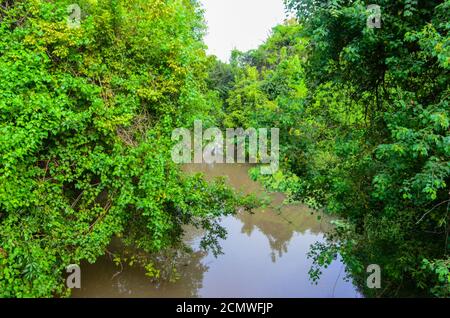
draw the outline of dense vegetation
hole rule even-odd
[[[172,129],[187,126],[197,117],[212,122],[208,112],[212,107],[206,97],[207,60],[202,39],[204,28],[202,14],[195,2],[187,0],[127,0],[93,0],[77,1],[82,10],[81,27],[71,27],[66,21],[69,1],[0,1],[0,297],[68,296],[63,275],[68,264],[79,264],[83,259],[93,263],[104,251],[114,236],[122,237],[123,241],[148,251],[158,251],[179,243],[183,224],[193,224],[209,230],[204,244],[214,243],[215,235],[224,235],[216,223],[216,216],[234,212],[237,198],[221,181],[208,186],[199,176],[182,177],[170,156]]]
[[[450,137],[449,131],[450,1],[382,0],[286,0],[286,7],[298,17],[274,28],[272,36],[259,48],[248,52],[233,52],[230,64],[206,56],[203,40],[205,25],[196,0],[77,0],[82,10],[81,27],[72,27],[66,22],[68,1],[0,0],[0,297],[69,296],[62,277],[67,264],[94,261],[105,252],[113,237],[120,237],[124,243],[152,253],[180,245],[184,224],[193,224],[208,230],[204,246],[213,245],[224,232],[216,223],[216,216],[233,213],[237,205],[252,203],[237,196],[220,181],[208,185],[200,176],[185,177],[170,158],[172,129],[191,126],[194,119],[224,127],[279,127],[282,169],[273,176],[260,176],[257,169],[251,174],[272,189],[287,192],[292,200],[303,202],[340,217],[327,243],[314,245],[310,254],[316,265],[311,271],[312,278],[319,279],[320,269],[341,253],[351,275],[368,296],[432,295],[450,297],[449,221]],[[382,269],[383,289],[366,289],[366,267],[378,263]],[[368,3],[378,3],[382,9],[382,28],[367,28]]]
[[[331,235],[328,244],[316,244],[310,253],[316,265],[311,271],[312,278],[319,279],[321,266],[325,266],[340,253],[353,277],[368,296],[434,295],[450,297],[449,220],[450,195],[449,191],[450,159],[449,109],[450,54],[449,29],[450,1],[354,1],[286,0],[287,7],[297,14],[299,23],[292,22],[276,27],[267,42],[257,49],[246,53],[234,52],[229,66],[219,62],[211,72],[209,82],[224,100],[225,114],[223,120],[224,126],[280,127],[283,169],[272,177],[254,176],[265,182],[270,188],[286,191],[293,199],[327,211],[340,217],[335,233]],[[379,290],[366,290],[366,268],[371,264],[379,264],[382,270],[383,288]],[[370,13],[366,8],[369,3],[378,3],[382,9],[382,28],[368,28],[366,22]]]

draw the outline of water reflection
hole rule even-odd
[[[324,233],[330,229],[330,219],[321,212],[313,211],[305,206],[296,204],[289,205],[283,204],[285,200],[285,196],[280,193],[269,193],[271,203],[269,207],[256,210],[254,214],[244,213],[237,214],[237,218],[243,223],[241,232],[245,234],[250,238],[254,231],[258,230],[264,234],[268,241],[272,251],[271,258],[275,262],[277,258],[288,252],[288,246],[295,233],[303,234],[307,231],[314,234],[319,234]],[[211,179],[222,176],[226,176],[230,184],[235,188],[246,194],[254,194],[262,198],[268,195],[263,187],[258,183],[251,180],[248,176],[248,171],[252,166],[245,164],[230,165],[218,164],[216,165],[185,165],[185,171],[189,173],[200,172],[204,174],[207,179]]]
[[[227,217],[221,220],[221,224],[227,229],[228,238],[221,243],[224,254],[216,258],[200,251],[198,247],[202,234],[195,230],[188,230],[186,240],[196,251],[188,257],[177,260],[181,265],[180,278],[174,283],[163,281],[155,282],[146,277],[143,268],[125,266],[118,275],[118,268],[107,255],[92,265],[82,264],[82,289],[73,292],[73,297],[254,297],[361,297],[353,284],[344,280],[345,268],[340,260],[333,262],[329,268],[323,271],[323,275],[318,285],[312,285],[307,274],[312,262],[305,257],[312,243],[324,240],[323,233],[330,228],[329,219],[324,215],[318,220],[318,212],[314,213],[305,207],[297,205],[281,206],[285,196],[271,193],[272,207],[258,209],[254,214],[240,213],[234,217]],[[189,165],[185,167],[186,173],[203,172],[208,179],[220,176],[227,176],[231,185],[246,194],[253,193],[261,196],[265,195],[263,188],[248,177],[248,165]]]

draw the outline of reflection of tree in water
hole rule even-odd
[[[82,264],[82,288],[73,292],[73,297],[144,297],[148,298],[155,297],[199,297],[198,293],[202,286],[204,273],[210,268],[202,263],[202,259],[206,256],[205,252],[198,251],[189,253],[179,250],[173,250],[151,255],[117,246],[112,253],[101,258],[94,264]],[[152,267],[160,272],[160,277],[148,277],[148,272],[143,266],[152,262]],[[133,255],[133,259],[129,258],[128,255]]]
[[[204,273],[208,271],[209,267],[202,263],[202,259],[208,254],[201,251],[192,252],[190,253],[177,251],[174,254],[170,253],[159,257],[154,263],[154,267],[164,273],[158,278],[153,278],[148,280],[151,287],[158,296],[159,297],[198,297],[198,291],[203,287],[202,285]]]
[[[287,252],[288,244],[292,238],[294,232],[286,222],[280,222],[281,219],[276,217],[273,212],[262,213],[264,212],[258,212],[258,214],[253,215],[246,213],[242,213],[237,217],[244,223],[241,232],[250,236],[256,227],[267,237],[272,253],[272,260],[276,262],[276,253],[280,257]]]
[[[286,205],[279,212],[275,207],[281,205],[286,198],[282,193],[273,193],[269,194],[273,208],[255,210],[255,214],[251,215],[247,213],[241,213],[237,216],[244,224],[241,232],[250,235],[255,228],[259,229],[267,238],[273,253],[272,260],[276,262],[276,256],[280,257],[287,252],[289,242],[291,241],[295,233],[303,234],[307,231],[314,234],[322,233],[327,230],[328,225],[325,217],[321,218],[324,222],[317,220],[317,213],[311,216],[311,210],[304,206],[300,205]],[[227,164],[215,165],[185,165],[186,171],[195,172],[201,172],[205,173],[206,177],[211,180],[215,177],[226,176],[230,185],[246,194],[253,194],[262,199],[268,195],[263,186],[249,178],[248,171],[253,165],[242,164],[232,165]]]
[[[330,226],[329,221],[325,219],[322,213],[317,212],[312,214],[310,209],[300,205],[286,205],[279,209],[271,208],[258,210],[253,214],[245,213],[241,213],[237,216],[243,223],[242,232],[250,236],[255,229],[259,229],[267,238],[272,251],[271,256],[273,262],[276,262],[277,258],[288,252],[288,246],[294,235],[294,233],[303,234],[307,231],[313,234],[320,234],[327,230]],[[323,221],[318,220],[319,213]]]
[[[184,290],[186,294],[182,296],[185,297],[190,298],[195,297],[199,297],[198,292],[203,286],[203,278],[205,273],[209,270],[208,266],[202,263],[202,259],[207,255],[203,252],[196,252],[192,254],[191,253],[189,263],[183,265],[184,269],[180,270],[181,276],[177,284],[182,285]]]

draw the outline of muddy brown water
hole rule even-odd
[[[221,220],[221,225],[227,229],[228,234],[227,239],[220,242],[224,254],[217,257],[200,251],[198,246],[202,235],[197,231],[190,232],[186,239],[194,250],[189,260],[179,273],[180,277],[176,282],[151,280],[145,276],[145,270],[139,267],[125,266],[119,270],[109,256],[101,257],[95,264],[81,264],[81,288],[72,292],[73,297],[163,297],[269,297],[273,298],[284,297],[343,297],[347,298],[362,297],[352,282],[345,280],[345,266],[339,258],[326,269],[317,285],[310,282],[308,272],[312,263],[306,256],[311,244],[324,240],[324,233],[331,228],[330,219],[323,215],[318,221],[319,212],[315,212],[302,205],[284,205],[281,209],[275,208],[283,203],[285,196],[279,193],[268,194],[272,201],[270,207],[258,209],[254,214],[242,212],[235,216],[226,217]],[[230,185],[245,194],[266,195],[265,191],[260,184],[251,180],[248,175],[249,165],[243,164],[193,165],[184,166],[185,173],[204,173],[207,179],[223,176],[227,177]]]

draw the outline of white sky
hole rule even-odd
[[[202,5],[206,11],[205,16],[208,26],[208,32],[205,41],[209,48],[207,53],[215,55],[224,62],[228,61],[232,50],[236,48],[241,51],[246,51],[256,48],[267,39],[272,27],[283,22],[285,18],[283,0],[201,0]]]

